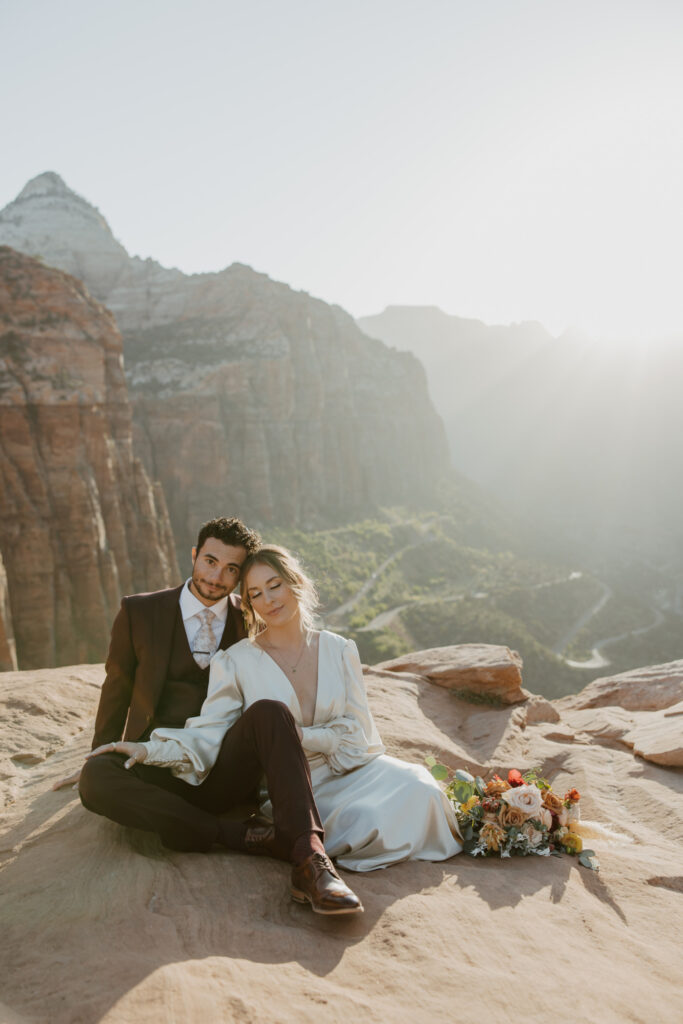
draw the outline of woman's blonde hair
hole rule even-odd
[[[298,602],[301,624],[304,629],[311,629],[314,625],[314,614],[319,604],[318,595],[314,583],[305,573],[296,557],[286,549],[276,545],[265,545],[247,557],[241,568],[241,578],[242,610],[248,634],[251,639],[265,628],[265,624],[254,610],[245,584],[249,570],[256,565],[267,565],[288,585]]]

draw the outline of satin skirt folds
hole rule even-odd
[[[322,757],[310,760],[314,796],[325,830],[325,848],[341,867],[356,871],[371,871],[409,859],[436,861],[448,859],[461,851],[454,811],[439,785],[425,767],[408,763],[387,755],[383,755],[344,775],[334,774]],[[263,812],[270,813],[270,805],[264,805]]]

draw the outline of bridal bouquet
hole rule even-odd
[[[445,794],[454,806],[465,852],[473,856],[498,856],[505,858],[515,855],[558,855],[562,852],[577,855],[582,866],[598,871],[598,862],[594,852],[583,848],[583,842],[578,830],[580,818],[579,805],[580,795],[576,789],[571,789],[562,796],[553,791],[551,784],[534,770],[521,773],[516,769],[509,770],[506,780],[495,774],[488,782],[463,770],[457,770],[452,775],[445,766],[437,763],[435,758],[429,756],[426,763],[437,780],[445,783]]]

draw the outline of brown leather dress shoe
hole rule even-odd
[[[319,853],[313,853],[310,857],[292,869],[290,893],[293,900],[299,903],[309,902],[314,912],[327,915],[340,914],[351,914],[363,911],[363,906],[358,898],[339,876],[333,864],[327,856]]]

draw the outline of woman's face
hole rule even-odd
[[[256,564],[249,569],[243,583],[243,587],[256,614],[269,626],[280,626],[290,622],[299,612],[298,602],[291,589],[272,567],[266,564]]]

